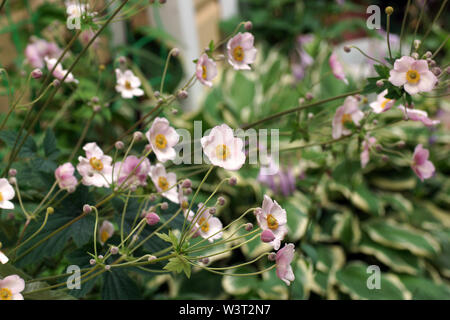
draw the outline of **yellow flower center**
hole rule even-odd
[[[125,81],[125,87],[127,90],[131,90],[132,88],[131,83],[129,81]]]
[[[279,225],[277,219],[270,214],[267,217],[267,222],[269,229],[273,230],[277,229]]]
[[[189,204],[185,199],[183,202],[182,200],[181,207],[184,209],[188,209],[189,208]]]
[[[392,100],[390,99],[385,99],[381,105],[381,108],[384,109],[386,108],[387,103],[388,103]]]
[[[204,232],[208,232],[210,227],[209,224],[204,217],[203,217],[199,219],[199,225],[201,226],[201,230]]]
[[[105,230],[106,231],[102,231],[100,236],[102,244],[103,243],[104,243],[109,239],[109,235],[107,231]]]
[[[207,70],[206,66],[202,66],[202,78],[206,80],[207,76]]]
[[[103,170],[103,164],[101,160],[96,158],[97,157],[93,157],[91,158],[90,158],[89,162],[91,166],[94,170],[99,171]]]
[[[155,143],[157,147],[157,148],[162,149],[166,148],[167,142],[167,141],[166,137],[162,134],[158,134],[155,139]]]
[[[1,288],[0,291],[0,300],[12,300],[12,293],[10,289],[6,288]]]
[[[159,177],[158,180],[158,186],[164,191],[166,191],[168,189],[169,185],[167,179],[164,177]]]
[[[244,51],[242,47],[240,46],[238,46],[234,48],[233,52],[233,56],[236,61],[243,61],[244,57]]]
[[[416,84],[420,79],[420,74],[415,70],[409,70],[406,75],[406,78],[408,82],[412,84]]]
[[[0,202],[4,200],[2,193],[0,191]]]
[[[229,151],[228,147],[224,144],[220,145],[219,144],[216,148],[216,154],[217,158],[224,160],[226,160],[228,157],[230,152]]]
[[[344,126],[347,123],[351,123],[352,121],[351,115],[346,113],[346,114],[343,115],[341,121]]]

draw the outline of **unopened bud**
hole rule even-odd
[[[188,92],[185,90],[180,90],[177,95],[177,97],[181,100],[183,100],[187,98],[188,96]]]
[[[421,45],[421,41],[417,39],[413,42],[414,47],[416,50],[419,49],[420,45]]]
[[[276,261],[276,253],[273,252],[269,254],[268,257],[269,261]]]
[[[298,104],[301,105],[305,102],[305,99],[301,97],[301,98],[298,99]]]
[[[148,258],[148,262],[150,262],[154,260],[156,260],[156,256],[152,255],[151,254]]]
[[[246,21],[248,22],[245,22],[244,26],[245,30],[249,31],[252,30],[253,26],[252,22],[250,21]]]
[[[223,206],[225,203],[226,202],[224,197],[220,196],[217,200],[217,204],[221,206]]]
[[[405,141],[401,140],[403,141],[399,141],[397,144],[398,147],[400,148],[404,148],[406,144]]]
[[[387,162],[389,159],[390,158],[386,155],[383,155],[382,157],[382,161]]]
[[[163,202],[162,204],[161,202],[161,209],[163,210],[167,210],[168,208],[168,203],[167,202]]]
[[[424,54],[425,58],[427,58],[428,59],[432,57],[432,53],[429,51],[428,51]]]
[[[114,255],[118,254],[119,250],[119,248],[115,246],[114,246],[112,247],[111,247],[110,251],[112,255]]]
[[[54,208],[53,207],[49,207],[46,209],[46,213],[49,215],[53,214],[54,212]]]
[[[182,188],[190,188],[192,187],[192,183],[190,179],[185,179],[182,184]]]
[[[103,261],[104,257],[103,255],[99,255],[98,257],[101,261],[102,259]]]
[[[166,0],[159,0],[160,5],[161,4],[165,4],[166,2]]]
[[[174,108],[171,109],[171,114],[173,115],[177,115],[178,113],[178,109]]]
[[[87,204],[86,203],[83,207],[83,212],[87,214],[91,212],[92,210],[91,206]]]
[[[59,87],[60,85],[60,81],[58,79],[54,79],[56,80],[53,80],[52,85],[55,87]]]
[[[385,13],[388,15],[392,15],[394,11],[393,7],[389,6],[385,8]]]
[[[17,170],[13,168],[11,168],[8,173],[9,176],[11,177],[15,177],[17,174]]]
[[[125,56],[121,56],[118,58],[118,62],[122,65],[125,65],[127,62],[127,58]]]
[[[156,224],[160,221],[160,217],[155,213],[153,212],[149,212],[151,213],[146,214],[145,218],[147,222],[148,225],[152,226]]]
[[[96,113],[100,112],[101,110],[101,106],[99,104],[95,104],[93,107],[93,111]]]
[[[352,49],[348,46],[344,46],[344,48],[343,48],[346,53],[349,53],[351,50]]]
[[[229,185],[234,186],[237,184],[237,178],[235,177],[231,177],[229,180]]]
[[[416,60],[420,59],[419,58],[419,54],[416,52],[415,52],[411,54],[411,57],[415,59]]]
[[[437,76],[439,76],[442,72],[442,71],[439,67],[435,67],[431,70],[433,71],[431,72]]]
[[[43,75],[42,71],[39,69],[38,68],[34,69],[31,73],[31,77],[34,79],[38,79],[42,77]]]
[[[305,95],[306,100],[312,100],[313,98],[313,94],[309,92]]]
[[[105,267],[105,270],[109,271],[111,268],[111,266],[109,265],[105,265],[104,269]]]
[[[380,80],[377,81],[376,84],[377,87],[382,87],[384,85],[384,81],[380,79]]]
[[[115,142],[115,148],[118,150],[120,150],[124,148],[124,143],[122,141],[119,141]]]
[[[171,51],[172,56],[174,57],[178,57],[180,53],[180,50],[177,48],[173,48]]]
[[[91,264],[89,265],[95,265],[96,263],[95,259],[90,259],[89,263]]]
[[[449,74],[450,74],[450,66],[446,68],[446,73]]]
[[[135,141],[140,141],[143,139],[143,135],[142,132],[138,131],[137,131],[135,133],[134,131],[133,137]]]
[[[184,194],[188,195],[192,194],[192,188],[186,188],[182,191],[184,191]]]
[[[263,242],[267,243],[273,241],[275,239],[275,235],[274,234],[270,229],[265,229],[261,234],[261,238],[262,242]]]
[[[251,223],[247,223],[245,226],[245,230],[247,231],[251,231],[253,228],[253,224]]]
[[[215,207],[211,207],[210,209],[209,207],[209,213],[212,215],[216,214],[217,211]]]
[[[201,263],[205,264],[205,265],[209,263],[209,261],[210,261],[208,257],[203,258],[201,259]]]

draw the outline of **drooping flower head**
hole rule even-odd
[[[127,70],[123,72],[119,69],[115,70],[117,80],[115,88],[117,92],[121,93],[122,98],[126,99],[130,99],[136,96],[140,96],[144,95],[144,90],[140,89],[141,83],[140,79],[134,75],[134,74],[131,70]]]
[[[269,196],[265,195],[260,213],[256,216],[258,223],[260,227],[263,231],[269,229],[275,235],[275,239],[269,243],[274,247],[275,250],[278,250],[282,241],[287,233],[287,217],[286,212],[277,202],[272,200]]]
[[[334,51],[330,56],[329,60],[329,64],[331,68],[333,74],[337,79],[341,80],[346,84],[348,84],[348,81],[345,75],[344,70],[341,64],[338,59],[337,55]]]
[[[149,174],[158,192],[161,192],[162,196],[175,203],[179,203],[177,188],[176,186],[177,182],[176,174],[172,172],[167,173],[165,167],[159,163],[154,166],[151,166]]]
[[[44,57],[53,58],[58,58],[62,53],[62,51],[55,43],[46,41],[47,40],[36,38],[32,38],[31,42],[27,46],[25,50],[25,56],[28,63],[34,68],[38,68],[42,69],[45,65]]]
[[[276,257],[276,272],[277,276],[289,286],[291,281],[295,281],[295,276],[291,267],[291,263],[294,257],[295,252],[295,248],[294,244],[290,243],[289,244],[285,244],[285,246],[277,252]]]
[[[101,245],[104,245],[107,241],[109,239],[113,236],[114,232],[114,227],[112,223],[107,220],[104,220],[99,230],[99,243],[100,241]]]
[[[79,156],[79,162],[77,166],[77,170],[82,177],[82,183],[87,186],[108,187],[111,182],[112,176],[112,158],[104,154],[102,150],[94,143],[89,143],[84,146],[83,149],[86,153],[86,157]]]
[[[21,293],[25,288],[25,282],[22,278],[17,275],[12,275],[4,278],[5,279],[0,280],[0,300],[24,300],[24,299]]]
[[[370,102],[370,106],[373,111],[374,112],[378,114],[384,112],[388,110],[395,104],[395,100],[391,99],[385,97],[388,92],[387,89],[377,95],[377,100],[371,103]]]
[[[55,58],[51,58],[45,57],[44,59],[48,70],[51,71],[54,67],[56,68],[54,70],[52,74],[55,78],[62,81],[62,80],[66,75],[68,71],[68,70],[63,69],[61,63],[59,63],[55,66],[56,62],[57,64],[57,59]],[[64,82],[69,83],[78,83],[79,81],[74,77],[72,73],[68,73],[67,77],[65,78]]]
[[[344,135],[349,135],[352,131],[346,127],[348,124],[352,124],[359,125],[360,120],[364,117],[364,113],[358,108],[358,100],[352,96],[348,96],[345,100],[343,105],[337,109],[332,123],[332,133],[333,139],[337,139]]]
[[[254,46],[254,36],[248,32],[243,33],[239,33],[228,41],[227,46],[228,62],[232,65],[235,70],[249,70],[251,69],[249,65],[255,62],[256,58],[257,50]]]
[[[361,164],[362,168],[365,168],[370,159],[370,149],[376,142],[376,138],[368,136],[367,136],[363,142],[362,145],[362,149],[363,149],[360,156]]]
[[[147,178],[150,172],[150,161],[146,158],[139,158],[135,156],[129,156],[122,162],[118,162],[114,164],[114,180],[120,187],[123,183],[125,187],[130,187],[131,189],[135,189],[140,186],[147,186]]]
[[[240,169],[245,162],[246,158],[243,148],[244,145],[242,139],[234,137],[232,128],[224,124],[213,128],[208,136],[201,137],[201,142],[204,152],[212,164],[223,168],[227,170],[235,171]]]
[[[403,111],[408,119],[414,121],[418,121],[422,122],[425,126],[430,127],[436,125],[440,123],[440,120],[433,120],[429,118],[427,112],[425,111],[414,109],[408,108],[404,109],[406,108],[403,106],[399,106],[399,109]]]
[[[196,67],[196,76],[199,81],[204,85],[209,86],[207,87],[212,87],[212,81],[217,75],[217,67],[215,61],[209,58],[207,54],[202,54],[200,58],[198,60]]]
[[[3,209],[14,209],[14,205],[10,200],[14,198],[15,194],[14,188],[11,186],[7,179],[1,177],[0,182],[0,208]]]
[[[421,143],[416,146],[413,156],[412,169],[420,179],[422,181],[429,178],[433,176],[435,172],[435,168],[432,162],[428,160],[429,156],[429,151],[423,148]]]
[[[73,192],[75,189],[78,183],[77,179],[74,175],[75,169],[73,165],[69,162],[58,167],[55,171],[55,178],[60,188],[63,189],[67,190],[69,192]]]
[[[416,60],[409,56],[404,56],[401,58],[396,60],[394,64],[394,69],[391,70],[389,80],[392,84],[399,87],[403,86],[406,92],[412,95],[414,95],[420,92],[428,92],[433,90],[438,80],[436,76],[429,70],[427,60]]]
[[[179,136],[175,129],[171,127],[168,120],[164,118],[156,117],[149,131],[147,131],[146,136],[150,144],[153,151],[157,158],[161,162],[165,162],[169,160],[175,160],[176,154],[174,147],[179,141]]]

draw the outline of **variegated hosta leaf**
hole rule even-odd
[[[375,256],[379,261],[388,266],[393,270],[400,273],[417,274],[419,273],[422,267],[419,258],[415,255],[405,250],[398,250],[384,246],[371,240],[367,235],[363,235],[362,239],[359,245],[355,250],[362,253]]]
[[[296,300],[304,300],[309,298],[311,288],[313,284],[314,275],[313,274],[313,265],[301,258],[299,258],[296,263],[292,265],[295,277],[295,280],[291,283],[291,287],[289,288],[290,292],[290,298]]]
[[[334,237],[338,239],[344,244],[349,247],[356,245],[360,241],[361,237],[361,230],[359,222],[357,216],[348,211],[343,212],[345,213],[336,216],[337,221],[336,226],[333,231]]]
[[[275,268],[269,271],[262,274],[262,280],[260,280],[257,288],[257,292],[259,296],[263,299],[270,300],[285,300],[289,298],[289,287],[281,280],[277,277]],[[271,267],[268,263],[265,268]]]
[[[341,291],[349,295],[352,299],[377,300],[396,300],[411,299],[411,294],[395,275],[388,273],[384,273],[380,272],[380,288],[369,289],[368,282],[369,277],[374,276],[374,274],[368,271],[369,265],[362,262],[352,262],[336,273],[337,285]]]
[[[445,284],[435,284],[432,280],[425,278],[421,277],[404,275],[399,275],[400,280],[405,286],[412,294],[412,299],[417,300],[440,300],[444,299],[446,300],[450,300],[450,286]]]
[[[238,296],[247,294],[253,289],[257,288],[258,282],[258,276],[240,276],[224,275],[222,281],[222,285],[225,291],[226,292],[231,295]],[[255,272],[255,270],[251,268],[247,267],[241,267],[231,270],[229,270],[225,273],[230,274],[234,274],[232,273],[241,274]]]
[[[363,227],[373,241],[392,248],[401,249],[405,249],[416,255],[430,257],[437,254],[440,250],[439,243],[428,234],[428,233],[415,229],[408,225],[396,223],[393,219],[389,219],[387,220],[372,220],[364,224]]]

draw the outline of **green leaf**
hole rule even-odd
[[[105,273],[104,277],[104,281],[102,291],[102,298],[106,300],[133,300],[140,299],[141,295],[138,288],[135,283],[127,274],[124,270],[115,268]]]
[[[411,298],[411,294],[400,281],[397,277],[391,274],[383,273],[380,272],[380,289],[368,289],[367,282],[368,278],[375,275],[367,271],[368,265],[362,262],[352,262],[336,273],[336,278],[338,286],[342,292],[350,295],[352,299],[384,300],[398,300],[409,299]]]
[[[403,224],[399,224],[390,219],[388,220],[373,220],[366,223],[363,227],[373,241],[392,248],[399,249],[405,249],[416,255],[430,257],[436,254],[440,251],[439,243],[427,233],[413,228],[408,225]]]
[[[377,259],[395,271],[401,273],[418,274],[421,268],[420,262],[418,257],[408,251],[404,250],[398,250],[387,247],[377,243],[371,240],[368,236],[364,235],[361,242],[356,250],[363,253],[375,256]]]
[[[30,136],[28,136],[20,151],[18,155],[21,157],[30,157],[34,156],[37,151],[37,147],[35,142],[33,138]],[[18,133],[14,131],[1,131],[0,134],[0,140],[4,141],[4,142],[8,147],[12,149],[14,147],[16,139],[18,135]],[[23,132],[19,140],[21,140],[17,143],[17,147],[19,145],[25,136],[27,131],[23,131]]]
[[[183,257],[179,256],[172,258],[169,259],[169,261],[163,269],[173,272],[177,273],[181,273],[183,271],[188,278],[190,277],[191,273],[191,267],[189,263]]]
[[[412,292],[414,300],[440,300],[444,299],[446,300],[450,300],[450,286],[443,284],[437,284],[431,280],[426,278],[414,276],[404,275],[399,275],[400,280],[410,292]]]
[[[52,130],[50,128],[48,129],[47,129],[43,143],[44,150],[45,154],[46,157],[52,159],[56,159],[59,154],[59,151],[57,145],[56,138]]]

